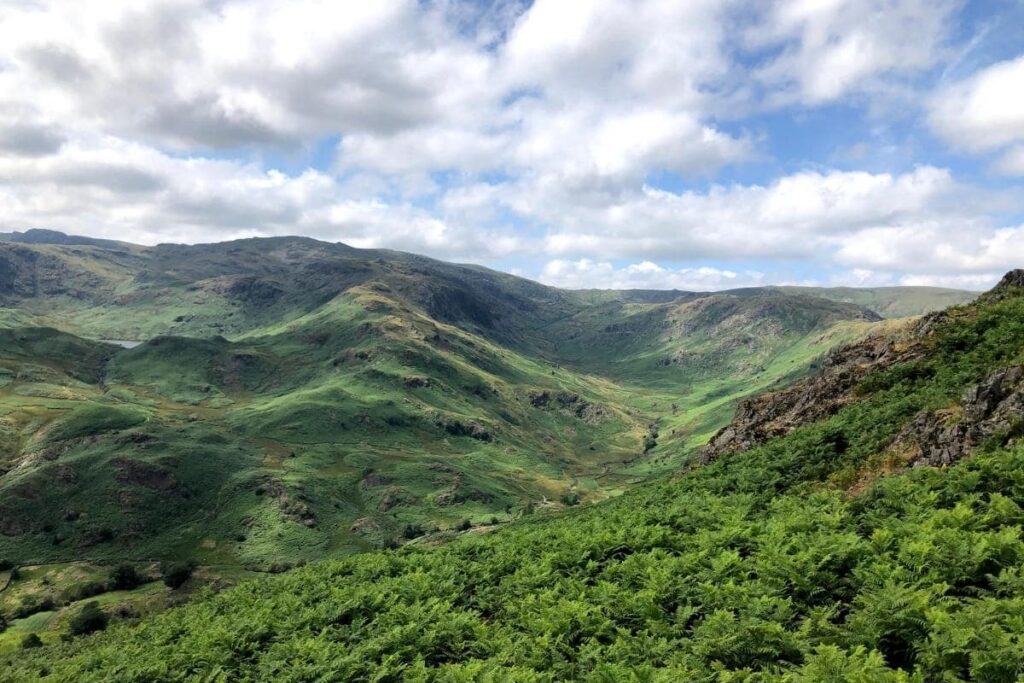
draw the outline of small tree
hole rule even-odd
[[[40,647],[44,644],[36,633],[29,633],[21,640],[21,649],[32,649]]]
[[[137,587],[143,583],[142,577],[138,573],[134,566],[129,564],[121,564],[114,569],[111,573],[109,584],[111,590],[131,590]]]
[[[191,578],[194,569],[194,565],[190,563],[172,563],[162,566],[162,572],[163,580],[165,585],[173,589],[179,588]]]
[[[563,505],[569,506],[573,506],[578,505],[580,501],[580,497],[577,491],[570,491],[562,494],[560,500]]]
[[[411,524],[406,524],[402,530],[402,537],[408,540],[411,540],[424,535],[425,531],[420,525],[409,523]]]
[[[72,635],[83,635],[103,630],[107,627],[108,621],[108,616],[100,608],[97,602],[93,601],[85,604],[71,620],[69,630]]]

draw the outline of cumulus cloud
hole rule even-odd
[[[799,173],[783,177],[768,185],[712,186],[708,191],[675,193],[647,187],[619,197],[586,205],[565,194],[561,185],[527,187],[517,198],[516,210],[535,216],[540,221],[561,226],[548,232],[545,246],[554,254],[584,254],[629,258],[657,252],[662,258],[680,259],[709,258],[806,258],[870,228],[892,229],[933,219],[952,224],[976,210],[965,188],[960,187],[947,170],[924,166],[901,175],[835,171]]]
[[[964,80],[940,90],[933,98],[930,120],[937,132],[954,145],[974,151],[987,151],[1024,141],[1024,55],[1015,59],[995,64]]]
[[[498,258],[518,248],[519,239],[513,234],[450,223],[408,203],[385,203],[377,199],[351,196],[333,176],[311,169],[295,177],[240,161],[174,157],[144,145],[103,136],[62,145],[58,152],[45,156],[0,156],[0,226],[4,230],[43,227],[151,244],[166,241],[205,242],[264,235],[303,234],[333,241],[346,241],[356,246],[401,248],[448,257]]]
[[[524,193],[523,211],[532,207],[543,213],[537,219],[551,219],[546,213],[562,213],[561,229],[547,233],[545,252],[558,257],[542,270],[543,280],[568,286],[593,286],[600,278],[620,284],[629,283],[631,275],[647,275],[661,287],[700,288],[691,269],[678,272],[611,269],[607,258],[634,259],[657,253],[659,259],[674,261],[715,260],[739,264],[766,259],[813,264],[816,268],[837,271],[832,283],[868,285],[933,282],[994,283],[999,274],[1024,262],[1024,235],[1020,228],[1000,227],[985,215],[985,208],[998,204],[1001,198],[957,182],[947,169],[921,167],[901,175],[833,171],[825,173],[807,172],[783,177],[767,186],[716,186],[705,192],[674,193],[648,188],[610,205],[586,207],[538,194],[535,189]],[[743,285],[708,281],[705,289]],[[632,286],[648,286],[641,277]],[[544,199],[532,204],[525,197]],[[589,259],[571,260],[585,254]]]
[[[1019,144],[1004,152],[997,161],[995,165],[996,170],[1007,175],[1020,175],[1024,176],[1024,144]]]
[[[388,134],[451,115],[458,108],[471,108],[488,93],[488,59],[445,20],[443,9],[431,9],[409,0],[388,0],[366,3],[332,3],[319,0],[231,2],[184,0],[131,3],[86,0],[74,3],[41,3],[5,10],[0,25],[3,60],[14,66],[0,74],[0,88],[7,96],[23,91],[50,114],[87,120],[110,134],[133,134],[175,148],[227,148],[244,145],[299,144],[331,132]]]
[[[776,49],[779,53],[756,70],[759,80],[777,91],[771,96],[778,102],[798,101],[815,104],[833,101],[852,92],[885,88],[888,79],[919,73],[939,62],[948,36],[952,18],[961,3],[957,0],[829,0],[825,2],[809,2],[805,0],[775,0],[762,6],[763,18],[748,29],[745,40],[752,49]]]
[[[245,236],[295,234],[483,262],[510,257],[533,262],[531,273],[567,286],[717,288],[762,282],[775,263],[806,264],[849,282],[900,282],[902,278],[984,278],[1021,255],[1013,243],[1020,229],[998,225],[999,201],[935,164],[901,165],[888,172],[829,169],[830,159],[773,159],[776,149],[799,137],[800,115],[823,106],[892,98],[895,88],[918,92],[922,75],[945,62],[958,0],[770,0],[635,0],[503,0],[488,4],[409,0],[354,3],[260,0],[75,1],[0,4],[0,227],[6,230],[38,226],[142,242],[219,240]],[[1024,175],[1022,57],[999,63],[919,100],[930,126],[959,149],[989,155],[996,171]],[[861,151],[846,164],[871,163],[871,144],[858,140],[843,142]],[[756,117],[767,114],[790,122],[780,139]]]
[[[650,261],[644,261],[617,268],[610,262],[605,261],[597,262],[587,259],[572,260],[556,259],[546,263],[540,274],[540,281],[550,285],[574,289],[606,288],[613,289],[673,289],[687,291],[707,291],[759,285],[764,284],[764,274],[756,271],[739,272],[711,267],[681,268],[676,269],[663,267]]]
[[[929,120],[934,130],[954,147],[977,153],[1002,152],[994,164],[997,171],[1010,175],[1024,175],[1024,56],[990,65],[972,76],[941,89],[932,99]]]

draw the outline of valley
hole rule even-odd
[[[0,683],[1024,683],[1024,0],[803,0],[675,2],[664,0],[387,0],[378,3],[307,0],[0,0]]]
[[[120,563],[192,562],[215,582],[282,570],[312,561],[405,544],[432,544],[472,529],[491,530],[518,519],[614,497],[654,477],[680,471],[730,418],[737,400],[812,372],[828,349],[857,339],[889,333],[907,324],[823,291],[752,289],[713,293],[559,290],[501,273],[393,252],[363,251],[302,238],[278,238],[209,245],[142,247],[28,232],[0,245],[0,426],[4,436],[0,464],[0,557],[41,576],[57,563],[75,562],[86,575]],[[923,313],[967,292],[916,290],[899,312]],[[42,592],[53,600],[60,616],[77,606],[60,598],[82,580],[65,578]],[[882,292],[890,306],[899,292]]]
[[[45,632],[47,645],[8,655],[0,680],[174,680],[182,678],[328,680],[666,680],[865,681],[952,680],[1013,681],[1024,664],[1021,645],[1019,565],[1022,559],[1021,408],[1024,403],[1024,272],[1016,271],[976,301],[901,323],[833,350],[819,360],[820,371],[744,403],[737,416],[698,459],[672,476],[655,478],[603,503],[525,517],[501,528],[311,563],[276,577],[253,578],[218,592],[179,595],[176,608],[145,608],[167,591],[153,580],[153,566],[128,615],[103,633],[60,640]],[[124,412],[86,421],[129,435],[134,418]],[[80,628],[89,609],[79,606],[70,628]],[[58,422],[66,436],[80,423]],[[23,619],[13,626],[19,637],[29,624]]]

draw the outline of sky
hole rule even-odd
[[[45,228],[139,243],[210,242],[257,236],[302,235],[364,247],[397,249],[488,266],[563,287],[717,289],[765,284],[991,286],[1008,269],[1024,265],[1024,0],[557,0],[433,1],[203,0],[0,0],[0,231]]]

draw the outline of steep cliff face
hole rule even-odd
[[[926,355],[936,333],[949,318],[949,313],[941,311],[926,316],[893,333],[871,337],[836,349],[829,353],[816,374],[780,390],[752,397],[739,403],[734,419],[711,439],[701,455],[701,462],[710,462],[726,452],[745,450],[804,425],[829,417],[843,406],[861,398],[859,390],[869,375],[898,366],[905,368],[906,379],[914,379],[915,362]],[[1024,366],[1012,366],[998,370],[965,392],[957,406],[943,410],[922,411],[908,423],[894,441],[893,448],[906,454],[912,465],[949,465],[990,439],[1008,440],[1024,432]],[[1024,269],[1008,272],[996,287],[977,299],[976,307],[994,304],[1011,295],[1019,295],[1024,286]]]

